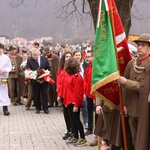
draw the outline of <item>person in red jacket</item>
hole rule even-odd
[[[63,137],[64,140],[69,139],[67,138],[71,137],[72,133],[70,122],[69,115],[68,116],[68,111],[67,107],[65,107],[63,103],[64,99],[64,81],[66,73],[64,69],[64,67],[65,61],[71,57],[72,57],[72,53],[69,51],[67,51],[63,53],[59,63],[59,67],[57,75],[57,83],[56,81],[57,87],[57,95],[58,93],[57,101],[60,103],[62,103],[63,109],[63,113],[66,126],[67,131]]]
[[[66,143],[73,143],[75,147],[76,146],[86,146],[87,144],[87,142],[85,138],[84,129],[82,123],[80,119],[80,109],[83,103],[84,89],[84,85],[82,76],[80,74],[80,65],[78,61],[75,58],[71,57],[65,63],[65,70],[68,74],[65,77],[65,81],[64,90],[65,88],[64,97],[64,105],[68,108],[68,112],[72,129],[73,133],[73,138],[69,141]],[[80,134],[80,139],[79,137],[78,130]]]

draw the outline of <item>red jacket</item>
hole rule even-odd
[[[64,71],[66,70],[58,70],[57,77],[57,83],[56,81],[57,86],[57,90],[58,96],[64,98],[64,87],[63,89],[64,85],[65,75],[68,74]]]
[[[85,95],[89,97],[90,98],[95,99],[95,96],[94,96],[90,94],[91,90],[92,82],[92,65],[91,64],[86,68],[84,78],[84,89]]]
[[[81,107],[81,106],[83,103],[84,88],[83,83],[83,79],[81,75],[79,74],[81,73],[78,73],[76,74],[69,75],[68,73],[65,77],[65,83],[64,90],[65,88],[64,101],[64,105],[67,106],[70,104],[74,104],[74,107],[78,108]]]

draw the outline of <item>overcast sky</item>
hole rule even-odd
[[[1,17],[0,26],[0,35],[6,35],[10,37],[11,38],[18,36],[20,36],[29,39],[38,38],[46,36],[50,36],[55,37],[57,36],[68,37],[82,36],[83,37],[92,38],[94,37],[94,33],[93,28],[91,17],[88,15],[83,15],[77,18],[74,16],[70,17],[66,20],[60,17],[64,17],[63,13],[62,8],[69,0],[24,0],[24,4],[17,8],[12,7],[12,2],[15,1],[19,1],[17,0],[0,0],[1,3],[0,8],[0,19]],[[150,28],[149,30],[150,22],[150,10],[149,12],[150,4],[150,0],[134,0],[135,2],[132,9],[132,27],[130,31],[131,34],[135,34],[137,35],[146,32],[146,33],[150,33]],[[81,13],[81,4],[81,0],[77,0],[77,5]],[[86,8],[87,12],[89,10],[87,4]],[[71,6],[69,9],[72,10]]]
[[[23,36],[21,37],[28,38],[38,38],[42,36],[55,36],[59,34],[61,36],[70,37],[79,36],[77,35],[90,37],[94,34],[91,17],[88,15],[83,15],[77,18],[74,16],[68,17],[68,19],[64,19],[65,15],[66,14],[62,15],[63,14],[62,7],[70,0],[36,0],[24,0],[24,4],[17,8],[13,8],[10,2],[14,1],[18,1],[16,0],[0,0],[1,3],[0,8],[0,16],[1,20],[0,24],[1,26],[0,30],[0,34],[8,35],[10,37]],[[80,4],[81,0],[77,3]],[[78,9],[81,10],[81,8]]]
[[[130,32],[131,34],[135,34],[138,35],[144,33],[149,33],[150,35],[150,9],[149,11],[150,7],[150,0],[134,0],[134,4],[132,8],[132,26]]]

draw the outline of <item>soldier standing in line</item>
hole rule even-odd
[[[23,79],[23,77],[21,77],[20,73],[21,73],[20,65],[22,61],[22,59],[20,55],[16,54],[16,48],[12,46],[10,46],[9,51],[8,57],[9,57],[11,61],[12,67],[11,71],[9,72],[8,81],[9,92],[9,96],[13,105],[15,106],[20,105],[22,105],[21,100],[21,98],[23,90],[21,90],[21,81],[19,84],[19,80],[21,80],[18,78],[22,78]],[[23,82],[22,83],[23,85]]]

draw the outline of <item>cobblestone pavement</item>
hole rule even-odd
[[[94,139],[94,135],[85,136],[88,142],[88,146],[82,147],[76,147],[73,145],[67,145],[65,140],[61,139],[64,134],[65,129],[65,125],[61,107],[54,107],[49,109],[51,113],[47,114],[45,114],[42,110],[40,114],[36,114],[35,112],[35,108],[33,107],[28,111],[25,110],[25,106],[12,106],[12,105],[8,107],[10,112],[10,116],[4,116],[1,107],[0,118],[0,150],[97,150],[97,146],[93,147],[89,146],[89,143]]]

